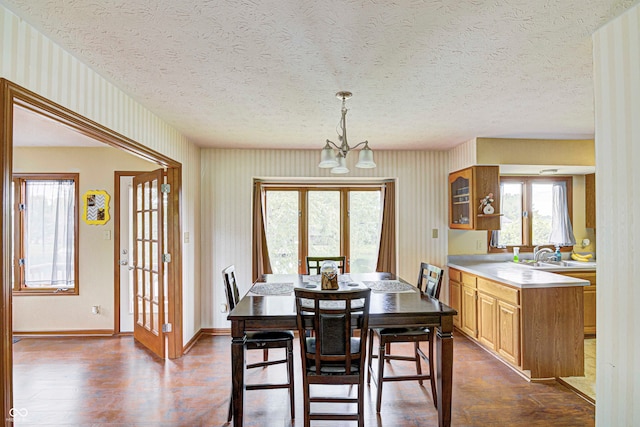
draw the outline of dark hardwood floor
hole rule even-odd
[[[153,357],[128,336],[112,338],[23,338],[14,345],[14,407],[26,415],[15,420],[15,426],[225,426],[230,388],[230,337],[205,336],[183,358],[173,361],[163,361]],[[456,334],[454,348],[454,376],[452,426],[594,426],[595,407],[560,384],[541,384],[529,383],[464,337]],[[432,402],[428,382],[421,388],[417,382],[385,383],[380,415],[375,413],[375,386],[365,387],[366,427],[437,426],[437,414]],[[250,391],[245,394],[245,426],[303,426],[301,377],[296,376],[296,420],[290,421],[286,390]],[[259,381],[285,374],[283,365],[264,369],[253,369],[246,375],[249,381]],[[412,369],[412,363],[393,362],[385,370],[390,373]],[[343,426],[346,422],[317,422],[313,426]],[[410,352],[410,345],[394,345],[394,351]],[[295,347],[296,368],[299,369],[299,349]],[[257,360],[258,354],[252,352],[247,360]]]

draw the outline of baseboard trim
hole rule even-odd
[[[203,334],[209,335],[220,336],[228,336],[232,333],[230,328],[202,328],[201,330]]]
[[[202,330],[201,328],[186,344],[183,348],[182,354],[184,355],[188,353],[201,337],[203,335]]]
[[[92,329],[90,330],[69,330],[47,331],[14,331],[12,336],[25,337],[60,337],[71,336],[75,337],[88,336],[114,336],[115,334],[113,329]]]

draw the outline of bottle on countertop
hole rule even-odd
[[[515,262],[519,262],[519,247],[514,247],[513,250],[513,261]]]
[[[555,250],[555,259],[556,261],[560,261],[562,260],[562,256],[561,254],[559,245],[556,245]]]

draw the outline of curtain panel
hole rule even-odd
[[[381,272],[388,272],[393,274],[397,274],[396,257],[396,226],[395,197],[395,182],[390,181],[385,183],[384,194],[384,200],[382,225],[381,232],[379,250],[376,271]]]
[[[253,223],[252,238],[253,242],[252,249],[252,274],[254,282],[264,274],[271,274],[272,270],[268,250],[266,238],[263,203],[264,197],[262,184],[258,182],[254,182],[253,219]]]

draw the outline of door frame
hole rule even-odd
[[[13,107],[17,105],[45,116],[103,143],[157,164],[166,169],[167,181],[173,190],[169,193],[167,210],[168,222],[168,248],[173,260],[167,265],[169,289],[168,293],[169,305],[167,322],[172,324],[172,332],[167,334],[168,342],[168,357],[172,359],[182,357],[182,261],[180,200],[182,180],[182,164],[141,144],[10,81],[0,77],[0,174],[2,178],[0,189],[0,198],[5,207],[10,207],[13,151]],[[2,268],[0,272],[0,322],[2,326],[2,334],[0,338],[0,352],[3,356],[0,365],[0,380],[2,384],[0,388],[0,419],[10,419],[10,411],[13,405],[12,302],[11,275],[11,212],[3,208],[0,212],[0,221],[2,229],[2,240],[0,246],[0,256],[2,260]]]

